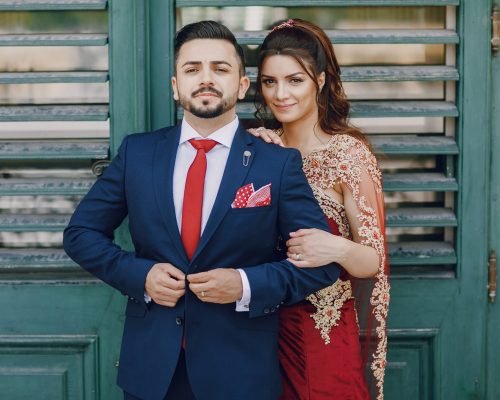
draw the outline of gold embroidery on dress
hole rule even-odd
[[[335,184],[340,183],[348,185],[361,213],[357,215],[360,226],[357,233],[361,239],[361,244],[370,246],[375,249],[379,257],[379,268],[375,278],[375,284],[370,297],[370,302],[373,308],[374,317],[377,322],[376,333],[378,341],[371,365],[371,369],[378,388],[377,400],[383,400],[383,388],[387,349],[386,322],[390,297],[388,276],[385,271],[386,259],[384,236],[378,223],[376,210],[369,206],[365,197],[360,192],[363,167],[375,185],[375,189],[378,194],[382,194],[382,176],[375,157],[363,142],[348,135],[334,135],[323,150],[313,152],[303,158],[303,168],[314,194],[326,216],[334,221],[338,225],[340,234],[346,238],[352,239],[351,229],[343,205],[327,194],[324,190],[333,188]],[[352,297],[351,281],[338,280],[335,284],[312,295],[307,298],[316,308],[316,312],[311,315],[326,344],[330,343],[330,332],[333,326],[337,325],[343,304]]]
[[[344,303],[352,297],[352,293],[351,282],[338,279],[334,284],[326,288],[320,290],[313,294],[309,295],[306,299],[310,301],[316,308],[316,312],[310,315],[316,323],[315,328],[320,330],[321,336],[324,340],[326,344],[330,344],[330,332],[333,326],[336,326],[341,316],[341,309]]]
[[[348,239],[352,239],[351,231],[348,219],[347,218],[343,204],[342,204],[332,197],[316,186],[310,183],[314,195],[320,206],[323,212],[326,216],[334,221],[338,225],[341,236]]]

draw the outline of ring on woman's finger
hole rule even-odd
[[[258,132],[259,132],[266,129],[265,127],[259,127],[254,130]]]
[[[202,291],[201,294],[202,297],[205,297],[205,291]]]
[[[300,261],[301,259],[301,254],[299,253],[295,253],[294,257],[296,261]]]

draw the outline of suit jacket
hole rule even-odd
[[[287,241],[289,231],[314,227],[328,231],[326,220],[314,197],[302,170],[300,152],[267,144],[247,133],[240,125],[235,136],[215,203],[193,258],[189,261],[183,249],[175,216],[172,192],[173,169],[180,136],[180,126],[161,129],[155,132],[131,135],[125,138],[114,160],[80,203],[64,233],[64,247],[69,256],[84,268],[128,297],[118,377],[118,383],[126,392],[144,399],[159,400],[165,395],[176,367],[184,330],[186,342],[186,361],[192,389],[199,400],[274,400],[280,395],[280,384],[277,341],[279,306],[301,301],[309,294],[333,283],[339,276],[339,267],[333,264],[321,268],[299,269],[284,259],[276,248],[278,236]],[[222,267],[244,269],[249,279],[252,297],[249,312],[235,312],[235,303],[222,305],[201,302],[189,289],[173,309],[144,301],[144,283],[149,271],[156,262],[168,262],[187,273],[194,273]],[[271,205],[253,208],[231,208],[237,189],[251,182],[256,189],[271,182]],[[127,216],[135,251],[126,251],[113,243],[113,232]],[[243,152],[251,151],[248,166],[243,164]]]

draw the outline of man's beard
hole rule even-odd
[[[234,93],[234,96],[227,98],[223,98],[222,93],[215,89],[209,88],[203,88],[192,93],[191,97],[189,99],[183,96],[180,96],[180,102],[181,106],[187,111],[197,117],[206,119],[215,118],[223,114],[234,107],[237,103],[238,95]],[[191,98],[199,94],[204,92],[208,92],[216,94],[221,100],[218,104],[210,108],[206,108],[210,102],[207,100],[203,100],[202,102],[205,107],[197,107],[191,102]]]

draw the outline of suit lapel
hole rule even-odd
[[[231,206],[237,191],[241,186],[250,169],[251,165],[255,156],[255,152],[252,146],[252,140],[250,134],[248,134],[240,123],[232,144],[224,172],[216,199],[213,208],[201,237],[192,261],[194,261],[207,244]],[[247,162],[244,164],[244,157],[246,151],[250,153],[250,157],[245,157]]]
[[[164,139],[159,140],[155,150],[153,165],[153,171],[155,196],[160,213],[174,244],[179,254],[185,262],[185,266],[189,263],[183,247],[176,219],[173,198],[173,174],[181,130],[181,126],[179,125],[164,134]]]

